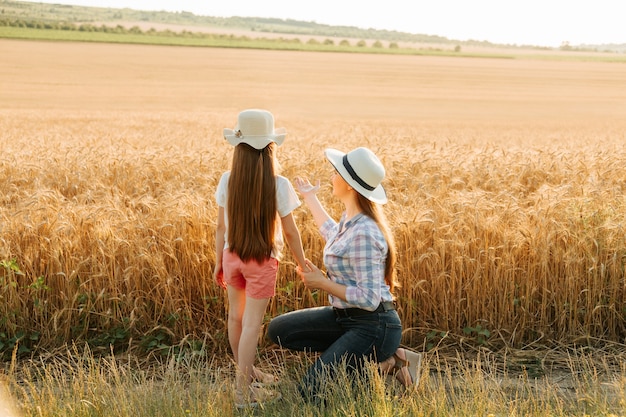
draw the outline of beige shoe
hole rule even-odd
[[[402,348],[405,358],[400,358],[395,352],[394,355],[395,363],[393,367],[396,378],[405,388],[407,390],[413,390],[418,387],[421,371],[422,354],[421,354],[405,348]],[[408,379],[405,371],[405,367],[408,372]]]
[[[283,397],[279,392],[266,388],[256,382],[250,385],[248,392],[244,392],[238,389],[235,391],[235,405],[237,409],[252,408],[256,408],[264,404],[268,404],[278,400]]]

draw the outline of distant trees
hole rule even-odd
[[[137,25],[129,26],[113,23],[97,25],[93,23],[76,23],[56,21],[40,21],[0,17],[0,26],[35,29],[85,32],[94,34],[92,38],[96,39],[103,39],[95,34],[99,33],[122,35],[133,35],[126,40],[120,39],[119,41],[150,43],[160,43],[181,45],[192,44],[198,46],[213,46],[260,47],[274,49],[297,49],[300,44],[306,43],[306,47],[300,49],[327,51],[334,49],[340,51],[354,51],[356,47],[364,52],[370,51],[378,53],[386,47],[382,40],[374,40],[369,47],[366,39],[361,39],[351,44],[348,39],[339,40],[336,47],[336,40],[329,38],[322,39],[318,36],[306,36],[304,41],[297,37],[275,37],[269,38],[263,37],[261,33],[254,37],[224,33],[209,33],[201,31],[190,31],[188,27],[179,31],[174,31],[170,29],[158,30],[154,28],[144,29]],[[389,53],[410,54],[413,48],[406,46],[400,47],[397,42],[391,41],[387,44],[389,49],[398,50]],[[135,38],[143,35],[154,40]],[[460,52],[460,44],[454,48],[454,52]],[[426,48],[430,51],[443,51],[439,49]],[[79,38],[84,41],[84,36]],[[42,35],[45,39],[47,35]]]
[[[343,39],[375,39],[393,49],[399,49],[398,44],[430,44],[449,45],[451,40],[441,36],[410,33],[386,30],[366,29],[350,26],[335,26],[306,21],[301,21],[290,19],[247,17],[219,17],[199,15],[185,11],[173,12],[136,10],[128,8],[101,8],[52,4],[44,6],[36,2],[4,2],[0,0],[0,17],[13,19],[9,25],[6,20],[0,23],[4,26],[32,27],[24,22],[36,19],[43,25],[53,25],[52,29],[73,30],[72,28],[55,26],[65,22],[73,23],[79,26],[85,22],[108,22],[109,26],[121,22],[143,22],[164,23],[192,27],[218,27],[228,29],[243,29],[261,33],[280,33],[295,37],[299,36],[308,38],[313,37],[320,40],[324,38]],[[15,19],[20,19],[23,25],[14,25]],[[372,47],[379,48],[379,44],[375,41]],[[562,49],[573,48],[568,45],[563,45]],[[341,47],[350,46],[346,41]],[[92,30],[84,27],[83,31]],[[462,45],[470,44],[464,41]],[[488,41],[483,44],[489,45]]]
[[[123,33],[128,33],[141,34],[143,33],[139,27],[135,26],[128,28],[121,25],[111,26],[104,25],[98,26],[88,23],[83,23],[79,25],[66,22],[50,22],[32,21],[20,19],[0,19],[0,26],[50,30],[78,31],[85,32]]]

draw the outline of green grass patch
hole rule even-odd
[[[332,45],[321,43],[304,43],[286,39],[251,38],[226,35],[209,35],[201,36],[188,33],[177,34],[171,32],[163,33],[159,32],[151,33],[116,33],[97,31],[89,31],[0,26],[0,38],[32,40],[84,42],[95,42],[129,44],[142,44],[172,46],[202,47],[244,48],[255,49],[304,51],[383,54],[406,55],[418,55],[464,57],[506,58],[511,59],[515,57],[509,55],[464,53],[447,50],[433,49],[393,48],[359,46],[351,45]]]
[[[477,53],[465,52],[434,48],[417,49],[413,48],[397,48],[320,43],[303,43],[297,39],[271,38],[249,38],[245,36],[193,33],[189,32],[177,33],[169,31],[159,32],[146,32],[134,33],[132,31],[114,32],[32,28],[27,27],[0,26],[0,38],[13,39],[52,41],[79,42],[90,42],[151,45],[197,47],[239,48],[273,50],[324,52],[361,53],[401,55],[459,57],[470,58],[513,59],[580,61],[626,63],[626,55],[610,54],[611,55],[593,54],[577,55],[557,53],[547,55],[529,54]]]

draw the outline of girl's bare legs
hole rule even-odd
[[[253,378],[255,357],[262,321],[270,298],[257,299],[246,297],[244,291],[228,286],[229,308],[228,328],[230,345],[238,368],[236,383],[238,390],[245,393],[248,392],[248,388]]]
[[[229,285],[228,284],[227,289],[229,305],[228,320],[228,337],[231,349],[234,355],[235,363],[238,363],[238,349],[241,336],[243,315],[245,307],[245,291],[237,289]]]
[[[253,367],[256,354],[261,326],[265,311],[269,300],[268,298],[260,299],[246,298],[246,305],[243,316],[242,328],[238,350],[238,366],[243,378],[241,381],[244,385],[238,384],[240,386],[247,386],[251,383],[253,376]]]

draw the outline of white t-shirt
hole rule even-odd
[[[276,185],[277,213],[281,218],[287,215],[302,204],[301,203],[292,185],[288,179],[277,174],[276,179]],[[230,171],[226,171],[220,179],[215,195],[218,206],[224,207],[224,219],[226,228],[224,249],[228,249],[228,214],[227,209],[228,183],[230,175]],[[282,252],[284,247],[284,243],[281,223],[279,218],[276,225],[275,232],[274,246],[271,256],[279,260],[282,256]]]

